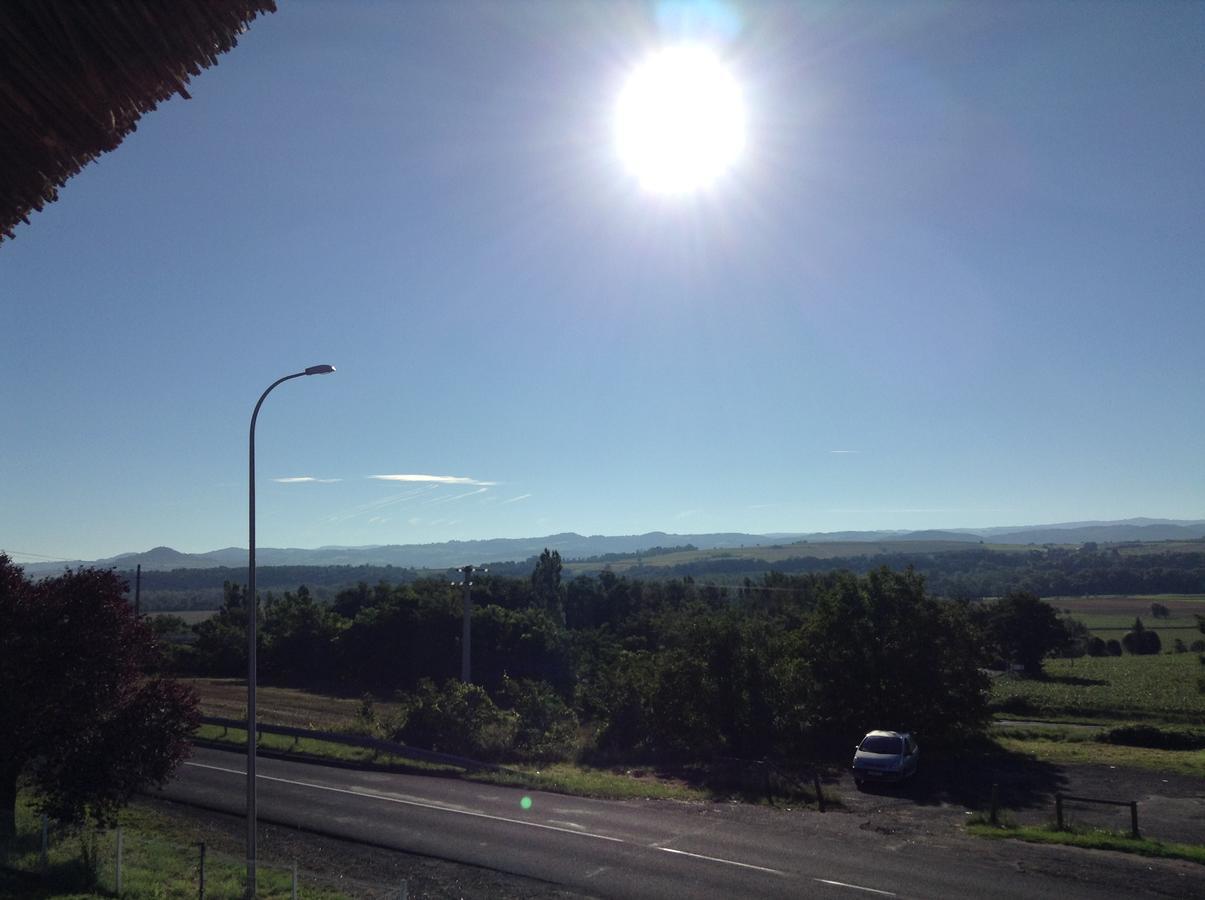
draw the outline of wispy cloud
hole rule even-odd
[[[425,501],[423,505],[436,505],[448,503],[484,493],[489,489],[486,487],[482,487],[476,490],[448,497],[441,497]]]
[[[358,505],[334,514],[327,519],[333,523],[342,522],[367,513],[374,513],[386,507],[402,503],[439,489],[439,485],[431,484],[400,494]]]
[[[778,503],[761,503],[757,504],[749,504],[746,508],[750,510],[757,510],[771,508],[782,505]]]
[[[342,482],[341,478],[318,478],[311,476],[298,476],[290,477],[276,478],[272,479],[274,482],[284,484],[307,483],[320,483],[325,484]]]
[[[533,495],[531,493],[527,493],[501,501],[498,505],[505,505],[521,501],[529,498]]]
[[[862,451],[851,449],[832,449],[828,451],[830,454],[845,455],[858,454]]]
[[[676,513],[673,518],[680,519],[690,518],[699,515],[701,511],[697,509],[688,509]]]
[[[369,476],[369,479],[398,482],[460,485],[493,486],[496,482],[480,480],[462,476],[415,474],[386,474]]]

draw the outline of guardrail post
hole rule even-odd
[[[813,771],[813,783],[819,810],[822,814],[826,811],[825,806],[825,802],[819,777],[818,772]]]
[[[298,892],[298,871],[297,862],[294,860],[292,864],[291,881],[291,896],[292,900],[297,900]]]
[[[1063,815],[1063,795],[1060,793],[1056,793],[1055,797],[1056,805],[1056,821],[1058,830],[1064,830]]]
[[[41,815],[41,857],[40,859],[41,867],[44,873],[48,870],[48,820],[46,815]]]
[[[120,825],[116,830],[116,893],[119,897],[122,892],[122,880],[123,833]]]
[[[205,877],[206,873],[205,868],[206,846],[205,842],[200,842],[199,847],[200,852],[199,861],[199,900],[205,900]]]
[[[993,783],[991,790],[990,824],[994,826],[998,826],[998,806],[999,800],[998,783]]]
[[[1140,839],[1138,820],[1137,801],[1131,801],[1130,804],[1132,833],[1132,837],[1136,839]]]

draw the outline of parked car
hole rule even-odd
[[[876,730],[868,733],[855,748],[855,753],[851,767],[857,787],[861,788],[865,782],[899,782],[915,774],[919,759],[919,747],[910,732],[882,731]]]

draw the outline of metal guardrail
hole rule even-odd
[[[275,734],[297,738],[306,738],[368,749],[418,761],[456,766],[471,771],[485,770],[521,774],[500,766],[460,756],[421,749],[381,739],[342,733],[327,732],[263,723],[258,723],[256,727],[258,733]],[[200,723],[244,730],[248,727],[246,721],[206,716],[201,716]]]

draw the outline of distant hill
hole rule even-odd
[[[796,543],[883,543],[888,542],[979,543],[1024,545],[1141,542],[1205,539],[1205,520],[1132,519],[1116,522],[1082,522],[1008,528],[840,532],[760,535],[743,533],[676,534],[657,531],[638,535],[586,536],[570,532],[531,538],[454,541],[440,543],[357,547],[283,548],[257,548],[258,566],[390,566],[412,569],[443,569],[469,564],[521,562],[538,555],[546,548],[558,551],[566,561],[613,554],[637,554],[653,548],[692,545],[702,551],[761,547],[774,548]],[[93,565],[131,571],[139,564],[147,572],[246,566],[247,550],[235,546],[193,555],[162,546],[142,553],[128,553],[101,560],[26,564],[27,573],[34,576],[56,573],[66,566]]]

